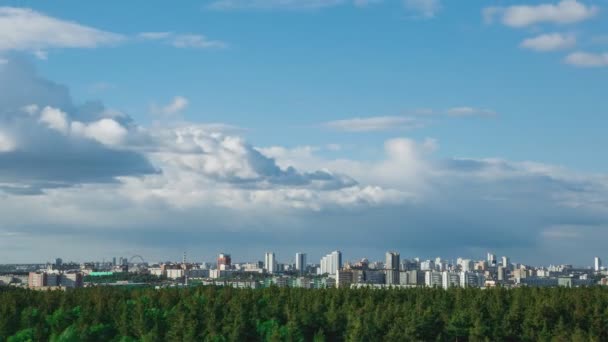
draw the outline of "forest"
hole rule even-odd
[[[38,291],[6,287],[0,288],[0,341],[285,341],[608,341],[608,289],[600,287],[579,288],[455,289],[446,290],[425,288],[403,289],[320,289],[316,290],[293,288],[237,289],[228,287],[203,286],[183,288],[131,288],[99,286],[72,290]]]

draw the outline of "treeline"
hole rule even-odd
[[[0,341],[274,341],[608,341],[608,290],[600,287],[569,289],[565,288],[477,289],[409,289],[397,290],[341,289],[310,290],[294,288],[240,289],[213,287],[170,288],[158,290],[151,288],[121,288],[101,286],[67,291],[36,291],[5,287],[0,289]]]

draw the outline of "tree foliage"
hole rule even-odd
[[[263,341],[608,341],[608,290],[600,287],[569,289],[565,288],[471,289],[342,289],[324,289],[314,290],[293,288],[237,289],[226,287],[155,288],[121,288],[101,286],[64,291],[37,291],[14,288],[0,288],[0,341]]]

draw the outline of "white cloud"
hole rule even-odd
[[[576,37],[572,34],[548,33],[550,34],[542,34],[538,36],[531,38],[525,39],[520,45],[521,47],[537,51],[553,51],[566,49],[574,47],[576,44]]]
[[[324,126],[334,129],[343,131],[354,132],[379,131],[388,130],[399,130],[417,128],[423,126],[423,122],[416,118],[401,116],[379,116],[377,117],[355,118],[341,120],[337,120],[324,123]]]
[[[407,10],[414,12],[421,17],[427,18],[431,18],[435,17],[436,13],[442,8],[441,1],[439,0],[403,0],[403,4]]]
[[[128,135],[129,131],[112,117],[118,118],[122,117],[122,113],[110,110],[106,110],[103,115],[108,116],[98,120],[85,123],[78,121],[70,121],[68,114],[59,109],[47,106],[39,112],[39,122],[44,123],[47,127],[60,132],[67,136],[74,136],[87,138],[95,140],[102,144],[109,146],[118,146],[124,143]],[[38,107],[34,105],[23,106],[22,110],[30,115],[36,115],[38,112]]]
[[[16,145],[16,144],[13,140],[7,133],[0,131],[0,153],[5,152],[9,152],[15,149]]]
[[[47,56],[43,51],[54,48],[94,48],[99,46],[115,44],[125,39],[123,35],[108,32],[85,26],[79,24],[50,17],[30,9],[7,7],[0,7],[0,51],[4,50],[29,51],[36,53],[39,57]]]
[[[580,67],[608,67],[608,53],[597,53],[579,52],[581,51],[569,54],[565,59],[565,62],[568,64]]]
[[[40,195],[46,188],[69,187],[86,183],[102,183],[115,182],[117,176],[152,173],[156,171],[144,156],[126,145],[117,147],[109,145],[119,141],[121,130],[117,123],[129,124],[129,118],[107,110],[99,103],[90,103],[81,106],[72,103],[67,87],[56,84],[37,75],[34,67],[26,61],[14,56],[9,62],[10,68],[0,68],[0,128],[3,137],[2,148],[4,152],[0,154],[0,192],[4,193],[33,194]],[[73,122],[80,122],[89,129],[89,135],[84,135],[72,130]],[[135,129],[132,133],[135,142],[138,133]],[[116,123],[107,122],[113,119]]]
[[[176,36],[172,38],[171,44],[175,47],[180,48],[200,48],[204,49],[211,48],[223,48],[227,45],[223,42],[215,40],[210,40],[206,37],[202,35],[196,34],[181,34]]]
[[[174,34],[171,32],[165,31],[163,32],[143,32],[138,34],[138,37],[143,39],[150,40],[160,40],[168,38]]]
[[[34,104],[32,104],[24,106],[20,109],[31,116],[35,115],[39,112],[39,108],[38,105]]]
[[[208,39],[206,36],[198,34],[177,34],[173,32],[166,31],[164,32],[142,32],[137,35],[140,39],[149,40],[159,40],[178,48],[198,48],[203,49],[224,48],[228,45],[221,41]]]
[[[187,108],[189,104],[189,100],[182,96],[175,96],[170,103],[166,105],[161,107],[154,105],[152,105],[151,111],[156,114],[164,116],[172,116],[176,115],[180,113]]]
[[[556,4],[520,5],[505,7],[488,7],[483,10],[484,18],[486,22],[492,22],[495,16],[499,16],[502,23],[508,26],[519,28],[543,23],[566,24],[570,24],[580,22],[594,17],[599,11],[598,6],[588,6],[576,0],[563,0]]]
[[[197,34],[178,34],[171,32],[145,32],[132,36],[109,32],[90,27],[74,22],[51,17],[31,9],[10,7],[0,7],[0,51],[29,51],[40,60],[47,60],[49,50],[60,48],[94,48],[102,46],[110,46],[136,38],[144,40],[162,40],[171,45],[178,48],[195,48],[206,49],[227,47],[224,42],[209,39],[203,35]]]
[[[446,112],[447,115],[455,117],[483,116],[494,116],[498,114],[495,111],[488,109],[479,108],[464,106],[458,107],[449,108]]]
[[[71,129],[72,133],[93,139],[105,145],[112,146],[118,146],[124,143],[127,137],[128,132],[127,129],[114,120],[109,118],[104,118],[104,119],[86,124],[74,120],[71,124]]]
[[[58,131],[64,134],[68,134],[69,125],[67,117],[67,114],[59,109],[46,106],[48,107],[43,108],[40,114],[40,121],[46,124],[50,128]]]

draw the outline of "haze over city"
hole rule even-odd
[[[107,1],[97,3],[68,0],[57,2],[3,1],[0,7],[0,263],[43,263],[59,257],[66,261],[108,260],[114,256],[143,255],[147,261],[179,260],[185,250],[192,261],[214,261],[223,251],[239,262],[260,260],[271,250],[282,263],[295,263],[294,253],[303,252],[316,263],[330,251],[341,250],[344,260],[383,260],[387,251],[398,251],[402,258],[483,259],[488,251],[520,263],[592,265],[594,257],[608,258],[608,161],[603,150],[608,144],[608,100],[606,94],[608,75],[608,2],[571,0],[527,2],[432,0],[220,0],[155,3]]]

